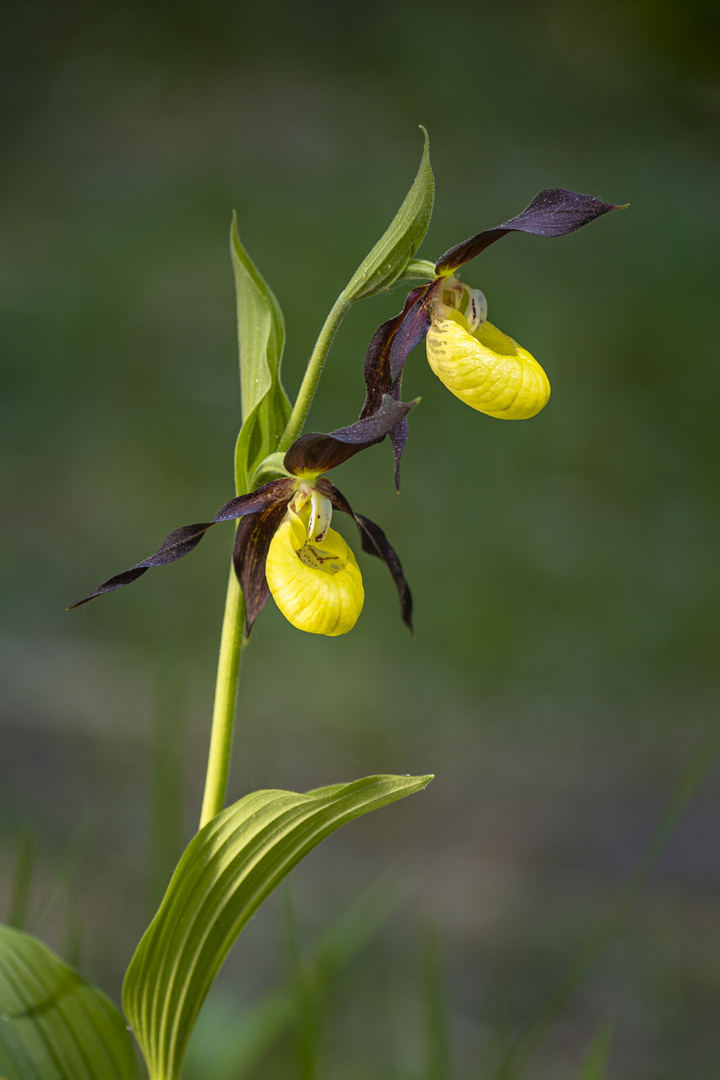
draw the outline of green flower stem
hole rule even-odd
[[[295,440],[300,436],[304,424],[333,339],[344,316],[353,304],[343,291],[336,301],[326,319],[312,353],[288,423],[277,447],[278,452],[286,452]]]
[[[199,827],[201,828],[216,816],[224,807],[231,756],[235,712],[240,664],[243,642],[245,615],[245,600],[231,564],[221,636],[214,705],[206,779]]]
[[[243,641],[245,610],[244,598],[231,565],[221,637],[207,772],[200,821],[200,829],[224,808],[231,754],[239,672]],[[353,303],[343,292],[335,302],[323,326],[312,353],[288,423],[278,445],[278,451],[285,452],[300,435],[333,339],[344,316]]]

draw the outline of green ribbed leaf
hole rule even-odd
[[[269,454],[275,451],[279,437],[284,430],[290,415],[290,403],[280,381],[280,371],[285,335],[283,315],[276,298],[241,244],[237,229],[237,216],[233,213],[231,232],[231,252],[236,288],[242,415],[242,426],[237,442],[235,456],[236,480],[238,494],[248,493],[250,479],[257,465]]]
[[[64,963],[36,938],[8,926],[0,926],[0,1073],[4,1080],[136,1080],[137,1074],[132,1043],[121,1014],[101,992]]]
[[[145,1057],[151,1080],[177,1080],[187,1043],[203,1001],[235,939],[263,901],[298,862],[321,841],[346,822],[422,789],[432,777],[376,776],[303,794],[273,790],[252,793],[218,815],[194,837],[179,863],[157,915],[143,937],[127,971],[123,992],[124,1009]]]
[[[386,231],[357,269],[342,294],[349,303],[372,296],[387,288],[404,275],[410,261],[421,244],[430,222],[434,203],[434,178],[429,156],[429,137],[423,128],[425,139],[424,149],[416,178],[399,210]],[[420,277],[424,277],[425,264],[417,264],[423,267]],[[436,276],[433,268],[429,281]]]

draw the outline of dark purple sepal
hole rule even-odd
[[[411,351],[425,338],[430,324],[430,309],[442,282],[436,282],[426,288],[407,311],[392,341],[390,349],[390,374],[392,381],[390,393],[396,400],[400,400],[404,364]],[[390,439],[393,449],[395,485],[398,494],[401,488],[400,461],[408,439],[409,425],[406,417],[390,433]]]
[[[392,430],[389,436],[393,451],[394,463],[394,477],[396,492],[400,495],[401,484],[400,461],[408,439],[409,433],[409,425],[407,417]]]
[[[435,282],[423,290],[422,294],[406,312],[392,340],[390,348],[390,374],[392,385],[396,384],[402,373],[405,361],[410,353],[426,336],[430,325],[430,309],[436,297],[441,282]]]
[[[151,556],[130,569],[107,580],[77,602],[69,607],[68,610],[78,607],[101,595],[122,587],[135,581],[150,568],[167,564],[182,558],[194,549],[214,522],[204,522],[181,527],[168,534],[160,548]]]
[[[343,494],[328,479],[324,478],[318,481],[317,488],[325,497],[329,498],[334,508],[350,515],[354,520],[360,533],[362,550],[367,553],[372,554],[384,561],[388,568],[395,584],[399,598],[403,620],[413,634],[412,615],[412,599],[410,590],[404,575],[399,557],[388,541],[382,529],[368,518],[354,512]]]
[[[374,413],[357,421],[353,424],[327,434],[309,433],[300,437],[290,448],[283,459],[286,470],[296,476],[304,474],[317,475],[336,467],[364,449],[379,442],[401,421],[413,407],[416,402],[402,403],[386,393],[379,408]]]
[[[364,376],[366,387],[366,398],[360,415],[361,419],[371,415],[379,409],[385,394],[390,393],[394,379],[391,370],[391,362],[390,355],[394,340],[407,315],[428,290],[429,286],[425,285],[414,289],[407,295],[403,309],[400,313],[384,323],[377,329],[369,344],[364,363]]]
[[[413,634],[414,633],[412,621],[412,596],[407,582],[404,575],[399,557],[387,539],[382,529],[369,519],[359,514],[354,514],[354,518],[360,532],[362,548],[367,553],[373,554],[382,559],[388,567],[398,592],[403,620]]]
[[[233,555],[233,565],[245,598],[246,608],[246,638],[249,638],[254,623],[270,596],[270,591],[267,583],[265,567],[268,550],[272,539],[285,515],[291,495],[281,501],[276,501],[260,511],[246,517],[240,522],[236,534]]]
[[[365,359],[366,398],[361,414],[362,419],[376,412],[384,395],[390,394],[396,401],[400,401],[403,366],[408,355],[425,337],[430,323],[429,311],[435,296],[437,282],[414,289],[408,294],[403,309],[397,316],[381,325],[371,340]],[[408,438],[408,421],[405,417],[390,431],[390,439],[393,449],[396,490],[400,491],[400,460]]]
[[[436,263],[436,271],[440,274],[456,269],[476,256],[491,244],[510,232],[515,231],[546,237],[554,237],[568,234],[582,227],[603,214],[622,207],[585,195],[563,189],[547,189],[538,193],[523,212],[498,226],[482,232],[448,250]]]
[[[101,595],[122,587],[135,581],[150,568],[174,562],[188,554],[197,546],[209,528],[218,523],[247,515],[251,516],[268,507],[280,503],[284,509],[294,492],[296,484],[290,477],[268,483],[251,494],[233,499],[222,507],[211,521],[184,526],[172,531],[153,555],[126,571],[107,580],[68,609],[76,608]]]
[[[213,518],[213,524],[242,517],[249,514],[254,514],[279,501],[288,501],[292,496],[296,487],[296,482],[290,478],[283,478],[269,482],[252,493],[234,498],[224,505]]]

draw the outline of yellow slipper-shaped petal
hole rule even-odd
[[[272,595],[279,609],[296,629],[334,637],[348,632],[355,624],[363,606],[364,592],[360,570],[352,551],[340,534],[330,528],[321,541],[308,542],[307,525],[290,509],[270,543],[266,563],[266,577]]]
[[[427,357],[433,371],[453,394],[475,409],[493,417],[509,419],[527,419],[539,413],[550,397],[550,383],[544,371],[532,355],[487,321],[471,334],[462,314],[450,311],[446,317],[433,318],[426,340]]]

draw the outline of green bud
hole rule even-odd
[[[250,488],[253,490],[273,480],[290,475],[285,468],[283,463],[285,455],[283,452],[276,452],[267,456],[257,467],[250,482]]]
[[[407,265],[403,273],[399,276],[398,281],[413,281],[417,280],[429,282],[434,281],[437,276],[434,263],[427,260],[419,260],[411,259]]]

